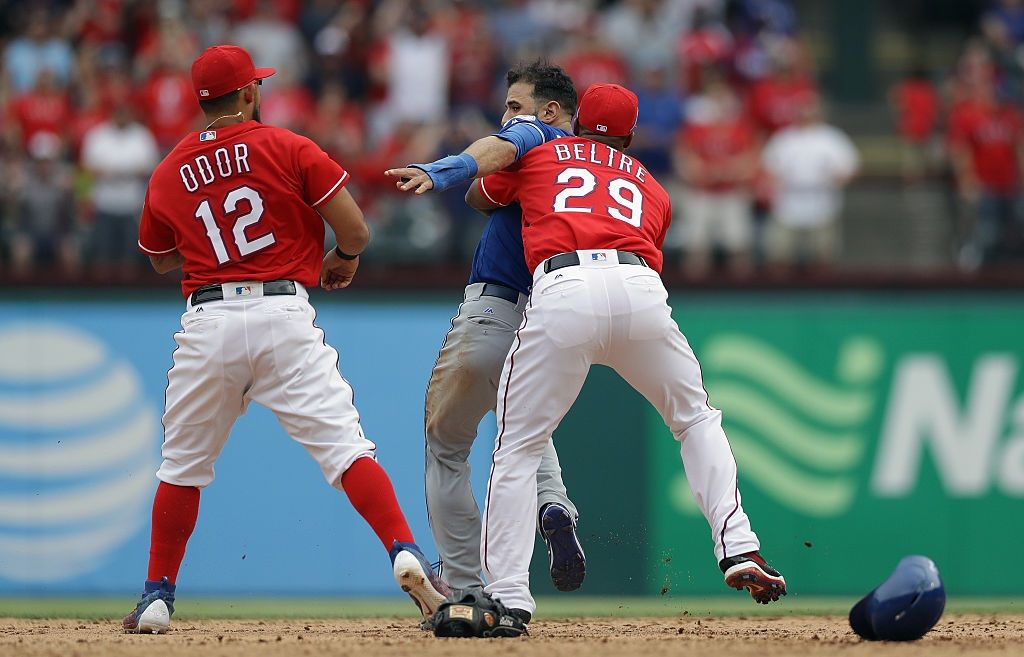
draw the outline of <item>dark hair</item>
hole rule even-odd
[[[545,103],[553,100],[559,103],[562,109],[571,117],[575,112],[577,101],[577,93],[573,82],[566,72],[559,66],[551,64],[544,60],[536,60],[527,64],[521,64],[509,70],[506,76],[507,88],[516,83],[521,82],[534,85],[532,97],[539,102]]]
[[[205,114],[212,114],[231,111],[236,109],[241,89],[236,90],[211,99],[199,100],[199,105]]]

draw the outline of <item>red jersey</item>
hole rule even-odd
[[[349,174],[310,140],[283,129],[249,121],[214,130],[190,133],[159,163],[150,180],[141,217],[139,247],[148,254],[159,255],[177,251],[184,257],[182,289],[185,296],[204,285],[233,281],[290,279],[312,288],[318,284],[324,245],[324,221],[315,208],[333,197],[348,180]]]
[[[709,26],[704,28],[684,34],[681,38],[678,45],[678,56],[682,66],[685,89],[690,92],[697,90],[700,85],[702,71],[708,68],[720,66],[729,59],[733,51],[734,44],[731,36],[727,30],[719,26]]]
[[[936,127],[939,113],[939,99],[938,94],[933,85],[926,80],[908,80],[898,85],[894,92],[894,100],[897,107],[900,133],[906,139],[913,142],[922,142],[930,136]]]
[[[815,84],[807,78],[786,79],[778,78],[765,78],[753,84],[748,97],[748,112],[758,128],[769,134],[773,133],[796,122],[804,108],[814,99],[816,92]]]
[[[544,260],[556,254],[583,249],[613,249],[634,252],[660,273],[663,261],[661,249],[671,218],[671,204],[668,194],[640,162],[606,145],[580,137],[565,137],[550,141],[529,151],[511,168],[480,180],[480,191],[494,203],[505,206],[517,200],[522,208],[524,246],[527,264],[532,271]]]
[[[757,145],[753,129],[745,119],[727,119],[704,124],[690,124],[679,133],[679,145],[694,154],[704,165],[705,170],[720,174],[727,171],[730,166],[734,168],[736,159],[746,155],[752,156]],[[717,179],[709,179],[692,181],[695,186],[710,192],[725,192],[749,186],[750,180],[724,176]]]
[[[1018,189],[1020,174],[1017,157],[1017,148],[1024,136],[1024,122],[1019,112],[1010,105],[987,107],[974,103],[965,103],[956,108],[950,118],[950,139],[953,144],[965,146],[970,153],[977,178],[989,190],[1002,193],[1011,193]]]
[[[567,55],[562,62],[564,69],[574,82],[577,89],[586,90],[591,84],[602,83],[624,84],[628,76],[628,70],[623,58],[615,51],[602,51],[600,52],[583,52]]]
[[[22,144],[27,146],[32,136],[39,132],[50,132],[61,136],[65,134],[66,127],[72,116],[71,106],[67,95],[62,92],[45,92],[29,91],[12,101],[10,107],[11,116],[18,125],[21,131]]]
[[[201,114],[194,92],[190,77],[186,73],[170,71],[161,71],[155,73],[146,81],[139,98],[145,113],[144,117],[148,126],[163,150],[169,148],[179,139],[180,135],[194,128]]]

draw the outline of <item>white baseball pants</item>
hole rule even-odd
[[[341,476],[358,457],[375,457],[375,445],[365,438],[353,400],[353,390],[338,370],[338,352],[326,345],[323,331],[314,324],[315,313],[302,286],[296,283],[297,295],[263,296],[259,283],[225,283],[225,300],[188,306],[181,319],[182,331],[173,336],[178,346],[173,355],[173,365],[168,374],[164,428],[163,461],[156,476],[163,481],[174,485],[204,487],[214,480],[214,465],[225,444],[232,426],[251,400],[273,411],[284,430],[305,448],[318,463],[329,485],[341,489]],[[245,296],[232,294],[231,290],[246,290]]]
[[[542,264],[536,272],[530,301],[501,375],[497,403],[498,429],[484,515],[481,554],[488,591],[509,607],[533,612],[536,604],[529,591],[529,573],[536,514],[536,474],[546,443],[580,392],[592,363],[609,365],[658,409],[681,447],[681,456],[690,487],[711,528],[716,560],[760,549],[742,506],[734,457],[721,424],[721,412],[709,405],[698,362],[671,315],[665,287],[656,272],[644,266],[619,264],[615,250],[579,251],[581,264],[544,273]],[[629,436],[603,437],[608,448],[630,449],[613,441],[630,440]],[[625,485],[631,485],[630,473],[621,473]],[[609,400],[609,410],[614,411],[614,400]]]

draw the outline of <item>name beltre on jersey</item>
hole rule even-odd
[[[606,166],[633,175],[639,182],[646,182],[647,171],[630,157],[617,150],[606,145],[595,142],[585,143],[581,142],[571,143],[553,143],[558,162],[574,160]]]

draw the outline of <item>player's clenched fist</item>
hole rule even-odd
[[[359,256],[352,259],[344,259],[338,256],[335,250],[331,250],[325,255],[322,265],[320,280],[321,287],[328,291],[347,287],[353,279],[359,263]]]

